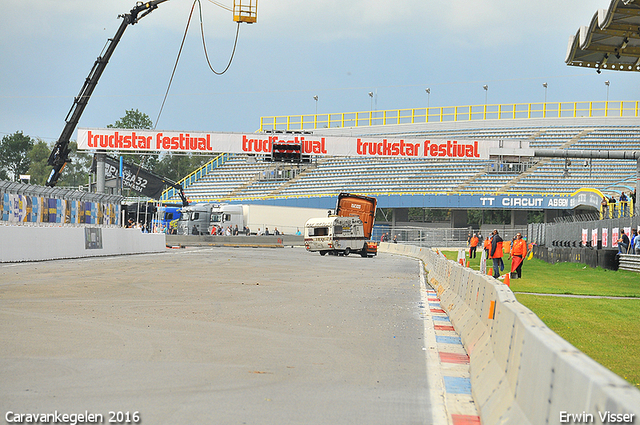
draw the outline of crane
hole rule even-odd
[[[69,156],[70,150],[69,145],[70,139],[105,68],[128,26],[136,24],[140,19],[146,16],[167,0],[154,0],[146,2],[137,2],[134,8],[128,13],[119,16],[123,19],[114,37],[108,40],[102,53],[96,60],[78,95],[74,99],[73,104],[65,119],[66,124],[48,159],[48,165],[54,166],[45,184],[50,187],[55,186],[66,164],[70,161]]]

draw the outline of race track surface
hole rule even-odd
[[[269,249],[208,248],[172,250],[157,254],[0,265],[0,411],[4,422],[6,413],[90,413],[103,415],[103,423],[109,423],[110,412],[138,412],[142,424],[423,424],[432,422],[425,352],[425,329],[420,305],[419,262],[406,257],[383,255],[373,258],[324,256],[308,253],[299,248]]]

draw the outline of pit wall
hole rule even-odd
[[[11,262],[36,261],[116,255],[161,252],[166,251],[165,235],[143,233],[137,229],[129,229],[117,227],[82,227],[54,226],[49,227],[29,226],[0,226],[0,263]]]
[[[423,261],[430,285],[435,289],[450,320],[459,334],[470,358],[472,392],[484,425],[501,424],[523,425],[568,423],[566,414],[590,414],[588,423],[601,424],[601,414],[633,414],[633,423],[640,421],[640,391],[575,348],[552,331],[531,311],[518,302],[510,289],[503,283],[446,259],[443,255],[426,248],[397,244],[381,243],[378,251],[414,257]]]

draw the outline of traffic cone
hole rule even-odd
[[[487,275],[488,275],[492,276],[493,274],[493,268],[491,267],[487,269]]]
[[[510,273],[508,273],[505,275],[504,282],[508,287],[510,287]]]
[[[468,268],[470,267],[470,262],[471,261],[467,260],[466,265],[467,269]]]

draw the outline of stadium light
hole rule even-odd
[[[547,101],[547,90],[548,86],[547,82],[544,82],[542,85],[545,91],[544,102],[545,104]]]
[[[371,109],[369,109],[372,113],[373,111],[373,92],[371,91],[369,92],[369,96],[371,99]]]
[[[488,89],[488,85],[483,85],[483,89],[485,90],[485,106],[487,103]]]
[[[610,81],[608,80],[603,83],[605,84],[607,88],[607,92],[606,101],[608,102],[609,95],[609,91]]]
[[[317,116],[318,108],[318,101],[319,97],[318,95],[314,95],[313,98],[315,101],[315,113]]]
[[[430,88],[426,88],[425,90],[428,96],[428,102],[427,109],[429,108],[430,98]]]

